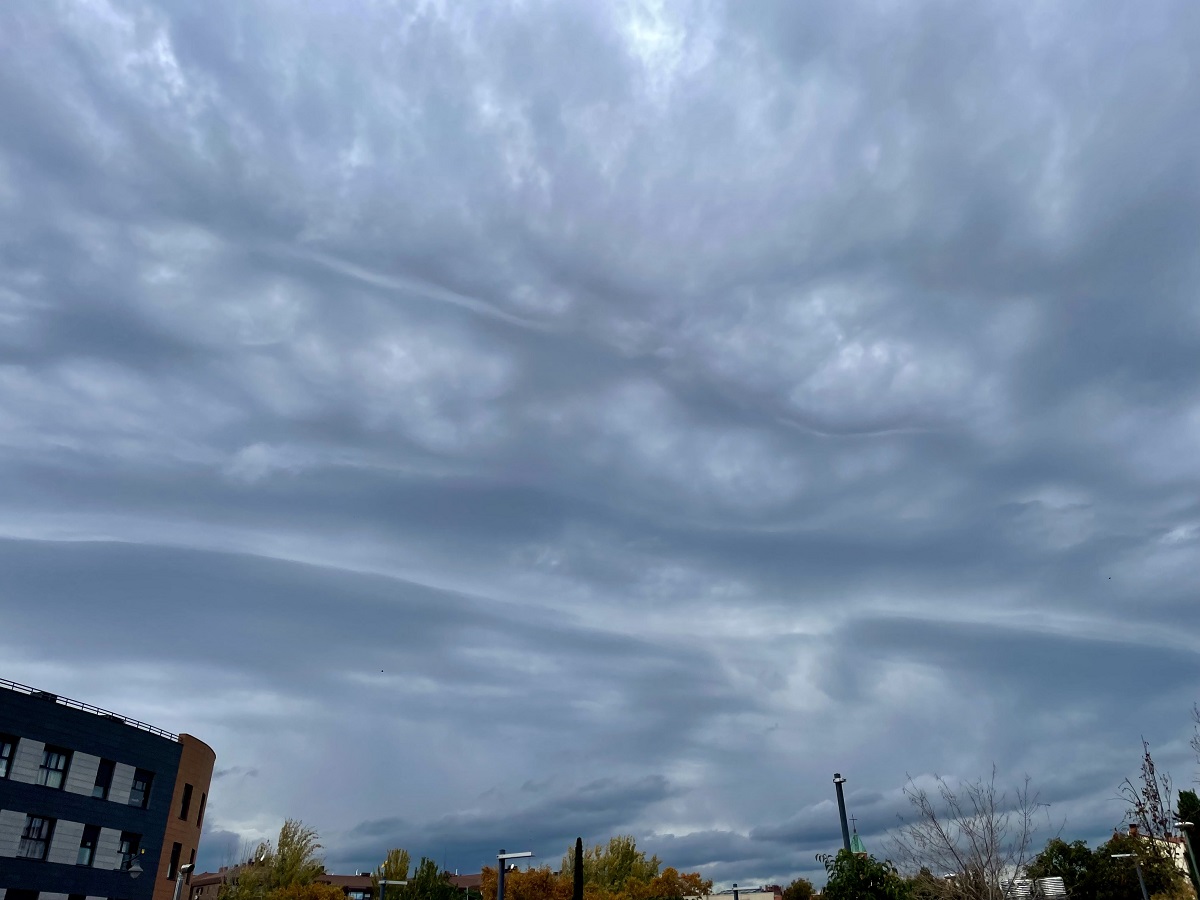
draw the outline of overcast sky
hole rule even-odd
[[[1142,734],[1184,787],[1195,777],[1189,711],[1200,695],[1197,606],[1200,565],[1200,6],[1193,2],[836,0],[413,2],[6,0],[0,13],[0,674],[203,738],[219,754],[200,864],[211,869],[291,815],[321,831],[333,872],[371,866],[393,845],[474,872],[503,846],[555,863],[569,842],[630,832],[667,862],[727,882],[786,881],[840,842],[831,774],[846,773],[849,805],[871,850],[897,818],[905,776],[1034,778],[1053,828],[1093,841],[1124,821],[1116,785],[1137,771]]]

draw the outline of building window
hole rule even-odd
[[[179,818],[186,821],[189,814],[193,791],[193,786],[189,783],[185,783],[182,797],[181,806],[179,814]]]
[[[95,782],[92,792],[92,797],[100,799],[107,799],[111,785],[115,769],[115,763],[111,760],[101,759],[98,766]]]
[[[60,748],[47,746],[44,750],[42,763],[39,770],[38,784],[57,789],[62,788],[70,757],[70,751]]]
[[[200,804],[198,812],[197,825],[198,828],[202,828],[206,804],[206,793],[202,792]]]
[[[54,820],[49,818],[34,816],[27,816],[18,849],[17,856],[21,858],[40,860],[44,861],[53,832]]]
[[[175,879],[177,874],[182,850],[182,845],[176,841],[172,846],[166,878],[169,880]]]
[[[143,808],[147,808],[153,779],[153,773],[142,769],[136,769],[129,799],[129,805]]]
[[[0,778],[7,778],[10,771],[12,759],[14,755],[17,742],[17,738],[6,735],[0,735]]]
[[[32,890],[26,890],[8,889],[6,896],[6,900],[38,900],[40,892]]]
[[[119,853],[121,857],[121,869],[126,870],[130,868],[133,862],[138,855],[140,850],[140,843],[141,835],[130,832],[122,832],[119,844]]]
[[[86,900],[85,895],[78,895],[72,894],[68,896],[68,900]]]
[[[86,825],[83,832],[77,858],[77,865],[86,866],[93,866],[96,847],[100,832],[99,826],[93,825]]]
[[[196,857],[196,849],[194,848],[190,851],[189,862],[193,868],[188,873],[185,878],[186,883],[190,884],[191,877],[194,872]]]

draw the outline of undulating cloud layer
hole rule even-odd
[[[1200,554],[1200,7],[1191,2],[623,2],[351,3],[8,0],[0,13],[0,674],[204,738],[220,754],[201,865],[215,867],[292,815],[321,830],[332,871],[371,867],[391,845],[473,872],[506,846],[554,863],[570,841],[630,832],[672,864],[741,883],[790,879],[840,841],[831,773],[847,773],[851,813],[872,850],[895,823],[906,776],[1034,778],[1051,827],[1094,840],[1123,820],[1115,785],[1137,769],[1142,734],[1183,784],[1193,777],[1188,712],[1200,693],[1196,616]]]

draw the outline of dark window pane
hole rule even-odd
[[[189,783],[185,783],[180,807],[179,818],[183,820],[187,820],[190,809],[193,791],[193,786]]]
[[[16,738],[6,735],[0,735],[0,778],[4,778],[8,777],[17,741]]]
[[[53,831],[54,820],[42,817],[32,816],[27,816],[26,821],[18,848],[17,856],[23,858],[41,860],[45,859],[47,851]]]
[[[121,869],[128,869],[140,852],[140,845],[141,835],[130,832],[122,832],[119,845],[119,851],[121,858]]]
[[[206,804],[206,793],[202,792],[197,821],[197,828],[202,827]]]
[[[153,779],[153,773],[142,769],[136,769],[129,799],[129,805],[147,808]]]
[[[111,785],[115,769],[115,764],[112,760],[102,759],[98,766],[95,782],[92,793],[93,797],[101,799],[107,799]]]
[[[173,843],[166,879],[172,880],[176,877],[178,870],[182,848],[181,843]]]
[[[100,832],[99,826],[91,825],[85,825],[77,858],[77,865],[92,866],[94,862],[95,851]]]
[[[68,765],[70,754],[67,750],[60,748],[47,746],[44,750],[42,763],[39,770],[38,784],[58,789],[63,786],[64,778]]]

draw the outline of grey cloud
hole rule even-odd
[[[215,769],[212,776],[214,780],[231,777],[257,777],[259,773],[258,769],[251,767],[234,766],[232,767]]]
[[[220,829],[206,829],[203,835],[200,851],[197,856],[198,871],[214,871],[221,867],[235,864],[244,860],[239,858],[243,843],[241,836],[236,832]]]
[[[0,590],[7,616],[0,651],[15,678],[213,739],[223,772],[209,803],[224,840],[266,837],[287,814],[314,820],[339,864],[367,865],[386,841],[410,841],[464,869],[523,839],[554,856],[563,840],[629,829],[670,859],[723,880],[786,879],[837,839],[828,775],[846,771],[864,836],[883,838],[906,774],[1030,773],[1081,836],[1098,837],[1114,823],[1111,788],[1135,767],[1142,733],[1179,777],[1194,767],[1185,747],[1194,671],[1200,325],[1196,309],[1198,91],[1190,69],[1200,18],[1189,3],[908,5],[679,2],[627,8],[580,2],[336,9],[117,0],[80,7],[17,1],[0,9],[0,436]]]
[[[458,858],[486,861],[495,866],[496,841],[523,842],[523,849],[535,849],[539,863],[557,868],[558,857],[581,835],[590,843],[601,842],[626,828],[631,819],[674,793],[666,779],[658,775],[627,782],[609,778],[578,785],[562,786],[554,794],[531,804],[519,805],[503,792],[490,798],[492,809],[452,815],[419,824],[395,818],[359,822],[348,834],[346,843],[337,849],[337,858],[355,861],[380,857],[390,846],[435,848]]]

